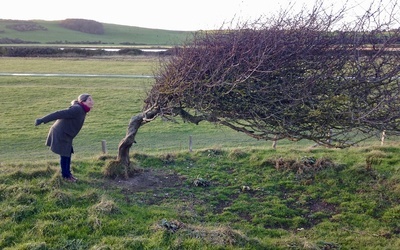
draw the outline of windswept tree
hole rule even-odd
[[[126,136],[120,142],[118,160],[124,165],[129,165],[129,150],[141,125],[159,116],[171,119],[180,115],[184,120],[197,124],[202,121],[207,121],[220,124],[244,133],[256,139],[269,140],[289,139],[294,140],[308,139],[331,147],[347,147],[384,131],[394,134],[400,133],[400,70],[399,61],[400,50],[399,7],[396,0],[388,5],[373,6],[355,21],[347,24],[343,22],[347,10],[345,6],[337,12],[328,11],[321,2],[317,2],[311,10],[305,9],[294,15],[287,11],[283,11],[272,17],[242,24],[234,28],[216,30],[196,33],[191,41],[181,47],[175,49],[175,54],[161,64],[154,84],[146,99],[142,113],[132,118]]]

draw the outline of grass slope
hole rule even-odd
[[[76,183],[62,182],[57,163],[3,164],[0,169],[0,248],[5,249],[372,249],[400,249],[400,210],[399,147],[395,146],[338,150],[327,149],[269,150],[235,149],[230,150],[206,149],[191,153],[187,152],[151,155],[143,154],[133,154],[134,164],[138,171],[136,176],[131,179],[108,179],[104,177],[105,166],[109,158],[105,157],[88,161],[73,161],[73,171],[80,180]],[[367,167],[365,159],[369,156],[379,159],[380,163]]]
[[[78,159],[95,157],[101,154],[101,141],[106,139],[108,148],[110,154],[116,154],[119,141],[123,138],[130,118],[140,112],[146,92],[155,81],[151,78],[115,78],[93,77],[40,77],[18,76],[0,76],[0,98],[2,102],[2,111],[0,115],[0,162],[48,160],[54,159],[54,155],[47,150],[44,143],[50,124],[45,124],[37,127],[33,126],[35,119],[56,110],[67,108],[72,100],[82,93],[87,92],[93,95],[95,102],[95,107],[89,114],[81,132],[74,142],[75,152],[74,158]],[[149,153],[188,149],[189,136],[192,136],[193,149],[208,147],[222,147],[252,146],[270,147],[270,142],[258,141],[242,134],[226,128],[207,123],[202,123],[198,126],[181,122],[179,118],[175,124],[158,119],[141,128],[136,139],[138,143],[134,145],[132,150]],[[152,73],[158,62],[157,58],[139,57],[128,59],[73,59],[15,58],[1,58],[0,63],[0,68],[8,72],[31,73],[43,73],[120,74],[148,75]]]
[[[0,39],[3,38],[20,39],[24,41],[36,42],[42,44],[66,43],[65,42],[78,44],[83,42],[98,43],[103,46],[117,45],[121,45],[121,43],[127,43],[141,45],[149,45],[153,46],[164,45],[169,46],[182,44],[190,36],[192,32],[142,28],[140,27],[128,26],[103,23],[105,33],[101,35],[90,34],[63,28],[58,25],[59,21],[52,21],[34,20],[37,24],[46,28],[47,30],[26,31],[22,32],[7,28],[7,25],[10,24],[10,20],[0,19]]]

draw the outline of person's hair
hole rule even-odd
[[[72,101],[71,100],[71,105],[73,105],[80,102],[84,102],[87,101],[87,100],[91,95],[87,93],[84,93],[80,95],[79,94],[78,98]]]
[[[85,93],[83,94],[82,94],[78,96],[78,100],[79,102],[83,102],[87,101],[87,100],[90,96],[90,94]]]

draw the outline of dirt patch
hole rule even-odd
[[[186,178],[174,172],[169,170],[149,169],[142,169],[144,170],[137,171],[137,173],[134,177],[127,179],[116,179],[111,181],[111,184],[127,189],[132,192],[135,192],[151,190],[169,187],[181,187],[186,179]]]

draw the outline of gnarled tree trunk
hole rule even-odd
[[[117,159],[121,164],[125,166],[129,166],[130,162],[129,155],[129,151],[134,142],[135,143],[136,143],[135,138],[137,132],[141,125],[142,125],[150,121],[156,117],[159,111],[157,109],[146,112],[145,112],[132,117],[129,123],[126,135],[120,142],[118,148],[118,154]]]

